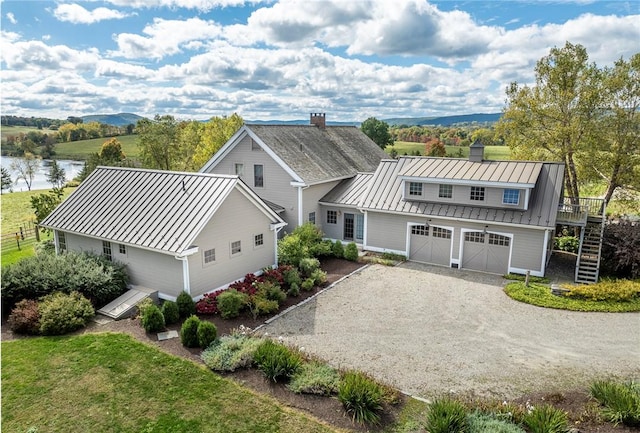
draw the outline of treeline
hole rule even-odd
[[[27,117],[8,115],[0,115],[0,121],[2,126],[15,126],[34,127],[40,129],[50,129],[55,130],[61,125],[66,122],[66,120],[54,119],[35,117]]]
[[[472,125],[464,126],[411,126],[402,125],[390,127],[390,132],[393,140],[397,141],[421,143],[429,144],[436,143],[448,146],[468,146],[475,141],[480,140],[485,146],[495,146],[504,145],[504,141],[503,137],[496,133],[493,127],[484,127]]]

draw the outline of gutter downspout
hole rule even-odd
[[[297,199],[298,211],[298,226],[304,225],[303,204],[303,190],[309,187],[303,182],[298,182],[292,181],[290,184],[298,189]]]
[[[275,259],[274,268],[278,268],[278,234],[282,228],[283,228],[287,225],[288,224],[285,222],[272,224],[271,223],[270,228],[274,233],[274,257]]]
[[[176,260],[182,261],[183,279],[183,290],[191,296],[190,278],[189,271],[189,264],[188,257],[197,253],[198,251],[198,247],[194,247],[184,252],[180,255],[174,256]]]

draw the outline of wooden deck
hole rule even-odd
[[[585,227],[589,218],[603,218],[604,214],[604,200],[597,198],[585,198],[563,197],[563,201],[559,204],[556,223],[561,225],[578,226]]]

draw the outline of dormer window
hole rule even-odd
[[[453,186],[448,184],[440,184],[439,187],[439,193],[438,197],[441,198],[448,198],[448,199],[452,198]]]
[[[485,188],[483,187],[476,187],[472,186],[471,188],[470,195],[470,200],[475,201],[484,201],[485,197]]]
[[[412,196],[421,196],[422,194],[422,183],[416,182],[410,182],[409,185],[409,195]]]
[[[510,205],[517,205],[519,204],[519,200],[520,190],[514,189],[505,189],[503,193],[503,204]]]

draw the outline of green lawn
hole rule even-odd
[[[38,432],[173,432],[329,432],[333,430],[301,413],[285,407],[272,398],[252,392],[229,380],[222,378],[196,363],[166,354],[155,348],[136,341],[128,335],[107,333],[53,338],[30,338],[2,343],[2,429],[8,432],[26,432],[33,427]]]
[[[393,147],[399,155],[410,155],[417,151],[424,155],[425,143],[419,143],[396,141]],[[485,146],[485,158],[492,160],[506,160],[510,159],[510,148],[507,146]],[[462,157],[467,158],[469,154],[469,148],[465,146],[445,146],[448,156],[457,157]],[[391,153],[391,146],[387,146],[385,150],[387,153]],[[459,152],[462,152],[462,156],[459,156]]]
[[[56,158],[60,159],[83,160],[87,159],[90,154],[99,152],[103,143],[111,139],[106,137],[96,139],[77,141],[73,142],[59,143],[55,146]],[[113,137],[121,143],[123,152],[129,158],[136,159],[140,153],[137,144],[138,135],[127,135],[123,136]]]

